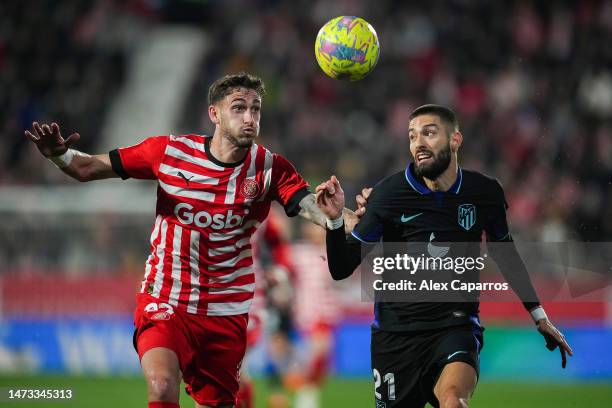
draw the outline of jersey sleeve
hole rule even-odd
[[[308,189],[309,185],[288,160],[278,154],[274,154],[271,181],[273,192],[273,199],[282,204],[287,215],[291,217],[297,215],[300,209],[299,202],[310,193]]]
[[[506,201],[503,189],[500,183],[496,179],[492,188],[493,205],[489,214],[488,214],[485,226],[487,241],[492,242],[505,242],[512,241],[507,220],[506,212],[509,207]]]
[[[506,211],[508,207],[502,186],[496,179],[492,186],[491,192],[493,201],[492,211],[488,214],[488,218],[485,227],[487,237],[487,241],[491,243],[488,248],[499,269],[506,280],[521,300],[526,310],[530,311],[534,308],[539,306],[540,302],[527,270],[517,250],[510,233],[507,221]]]
[[[123,148],[119,148],[109,152],[112,168],[122,179],[132,178],[141,179],[157,179],[158,171],[167,144],[169,140],[169,136],[157,136],[147,138],[135,145]]]
[[[354,229],[351,234],[356,239],[365,243],[376,243],[382,238],[384,230],[382,218],[380,215],[380,201],[382,196],[380,184],[374,187],[366,205],[366,211]]]

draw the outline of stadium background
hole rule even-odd
[[[146,391],[131,344],[131,312],[146,253],[154,206],[154,187],[151,183],[110,181],[78,186],[41,157],[22,135],[34,120],[59,122],[66,134],[77,130],[83,135],[76,148],[88,152],[102,152],[158,134],[209,133],[212,129],[205,114],[207,88],[212,80],[225,73],[247,69],[265,78],[268,90],[263,109],[261,143],[289,158],[313,185],[335,172],[349,197],[407,164],[406,126],[409,112],[424,102],[438,102],[456,108],[466,140],[459,155],[462,166],[494,175],[503,183],[510,206],[509,215],[515,239],[526,241],[609,241],[612,228],[612,1],[496,2],[460,0],[441,2],[294,1],[38,1],[4,1],[0,8],[0,387],[55,384],[76,390],[74,406],[143,405]],[[487,329],[481,380],[473,406],[607,406],[612,398],[612,358],[608,352],[612,339],[610,302],[546,304],[577,353],[561,371],[558,354],[548,353],[520,306],[509,304],[483,305],[483,319]],[[336,333],[333,378],[325,390],[323,406],[371,406],[368,327],[370,305],[358,301],[358,280],[339,286],[343,317]],[[320,25],[336,15],[359,15],[377,28],[382,52],[376,71],[358,83],[337,82],[325,77],[316,65],[312,44]],[[252,370],[264,378],[264,350],[254,353]],[[293,242],[302,239],[297,221],[286,224]]]

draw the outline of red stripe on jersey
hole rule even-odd
[[[209,293],[208,303],[216,303],[237,302],[242,302],[253,299],[253,292],[247,292],[245,293]]]

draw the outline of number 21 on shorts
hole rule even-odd
[[[382,377],[378,370],[374,368],[373,373],[375,384],[375,396],[377,400],[382,400],[382,395],[378,390],[381,385],[383,381],[387,383],[388,391],[387,395],[389,401],[395,400],[395,381],[393,373],[387,373]]]

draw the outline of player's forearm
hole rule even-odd
[[[322,211],[316,203],[315,194],[309,194],[303,198],[300,202],[300,211],[298,214],[305,219],[312,222],[317,225],[323,227],[321,228],[326,228],[326,221],[327,217]],[[353,211],[345,207],[343,210],[343,214],[346,226],[348,224],[350,214],[354,214]],[[351,225],[351,231],[354,225]],[[345,230],[346,233],[351,232]]]
[[[351,245],[347,242],[347,238],[343,227],[332,230],[327,229],[326,238],[326,245],[329,271],[334,280],[341,280],[350,276],[361,262],[361,254],[360,245]]]
[[[63,160],[52,160],[64,173],[81,182],[110,178],[119,176],[112,170],[111,162],[108,154],[96,155],[93,156],[76,150],[71,150],[71,158]]]
[[[308,194],[299,202],[300,210],[298,214],[303,218],[323,228],[327,227],[326,226],[326,216],[321,210],[316,203],[315,196],[314,194]]]
[[[521,300],[526,310],[530,311],[539,306],[540,302],[527,270],[513,242],[495,243],[490,246],[490,251],[502,274],[513,290]]]

